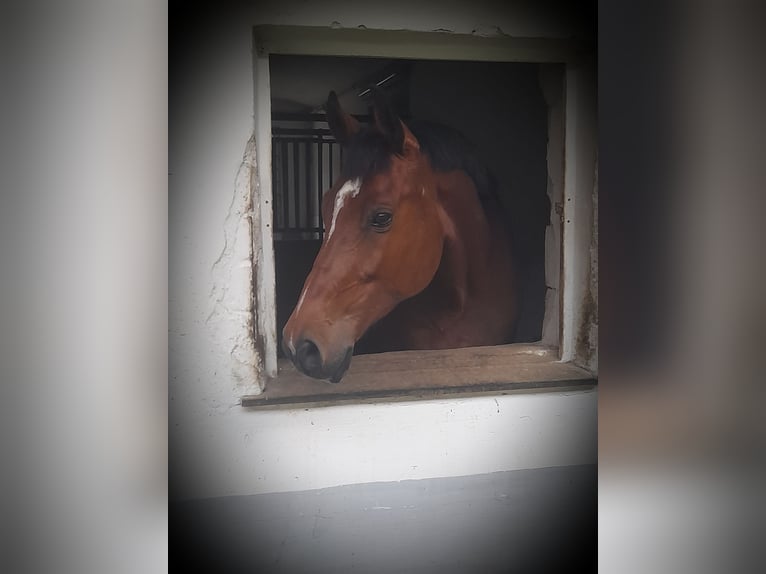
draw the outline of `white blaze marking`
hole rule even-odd
[[[328,243],[334,231],[338,215],[343,207],[346,199],[350,195],[353,199],[359,194],[361,187],[361,182],[360,178],[355,178],[357,179],[347,181],[338,192],[335,199],[331,225],[327,238]]]
[[[296,314],[300,309],[304,301],[306,294],[307,289],[304,289],[303,293],[302,293],[296,308],[295,310]]]
[[[345,182],[338,192],[335,199],[331,225],[327,237],[327,241],[329,241],[334,231],[338,215],[343,207],[347,197],[355,198],[359,193],[361,189],[361,181],[359,177],[355,179]],[[309,289],[309,283],[304,287],[296,307],[293,313],[298,313],[303,305],[307,292]],[[288,342],[288,346],[293,354],[295,354],[295,349],[292,334]]]

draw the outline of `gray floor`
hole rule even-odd
[[[415,573],[580,572],[595,571],[597,471],[595,465],[506,472],[478,476],[346,486],[306,492],[234,497],[171,504],[172,563],[191,559],[190,564],[211,572],[326,573]]]

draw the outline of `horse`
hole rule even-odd
[[[282,346],[285,354],[300,372],[313,378],[339,383],[349,367],[354,350],[370,352],[443,349],[511,343],[517,312],[516,274],[508,227],[492,174],[481,163],[469,142],[456,130],[434,123],[401,120],[384,91],[372,90],[374,124],[364,127],[351,115],[342,110],[335,92],[330,92],[325,107],[329,129],[344,151],[341,175],[323,195],[321,208],[325,227],[322,244],[293,311],[283,329]]]

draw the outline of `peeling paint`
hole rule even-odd
[[[255,141],[252,136],[248,141],[235,179],[231,199],[223,225],[223,245],[220,253],[211,266],[211,286],[209,294],[210,310],[204,323],[211,329],[211,338],[223,343],[228,350],[232,377],[237,388],[246,387],[248,392],[259,393],[257,382],[263,369],[262,363],[257,352],[254,334],[253,241],[252,185],[256,168],[255,151]]]
[[[499,26],[493,25],[479,25],[471,31],[472,34],[478,36],[485,37],[508,36]]]

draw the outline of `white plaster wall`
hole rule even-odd
[[[546,15],[545,7],[514,12],[488,3],[433,2],[391,2],[368,6],[358,2],[310,3],[285,1],[263,4],[229,14],[195,30],[194,35],[173,45],[170,76],[169,371],[171,482],[174,496],[199,497],[308,489],[340,484],[463,475],[521,468],[595,462],[595,393],[517,395],[504,397],[259,412],[244,410],[236,404],[253,369],[242,334],[249,325],[247,211],[245,187],[237,184],[237,176],[253,126],[253,93],[252,25],[260,23],[357,27],[490,33],[501,32],[523,36],[566,36],[566,30]],[[178,48],[185,50],[179,64]]]
[[[572,33],[572,19],[562,12],[569,7],[554,2],[534,1],[499,2],[495,0],[476,0],[468,3],[463,0],[426,0],[415,2],[408,0],[391,0],[384,2],[365,0],[332,0],[320,2],[306,2],[299,0],[254,2],[250,16],[255,24],[356,27],[396,30],[401,29],[427,31],[441,30],[467,34],[494,35],[498,33],[520,37],[547,37],[566,38]]]
[[[246,186],[237,177],[253,126],[253,88],[251,26],[242,22],[227,25],[228,34],[215,29],[207,36],[201,33],[182,45],[189,51],[170,73],[169,196],[169,346],[171,412],[205,412],[204,406],[231,405],[239,387],[236,378],[240,363],[237,359],[248,305],[247,285],[249,240],[244,232]]]
[[[187,498],[307,490],[348,484],[473,475],[500,471],[596,463],[596,391],[580,391],[569,393],[542,393],[384,404],[350,405],[320,408],[245,412],[237,408],[224,413],[212,411],[180,420],[185,448],[181,453],[175,450],[171,476],[176,496]]]

